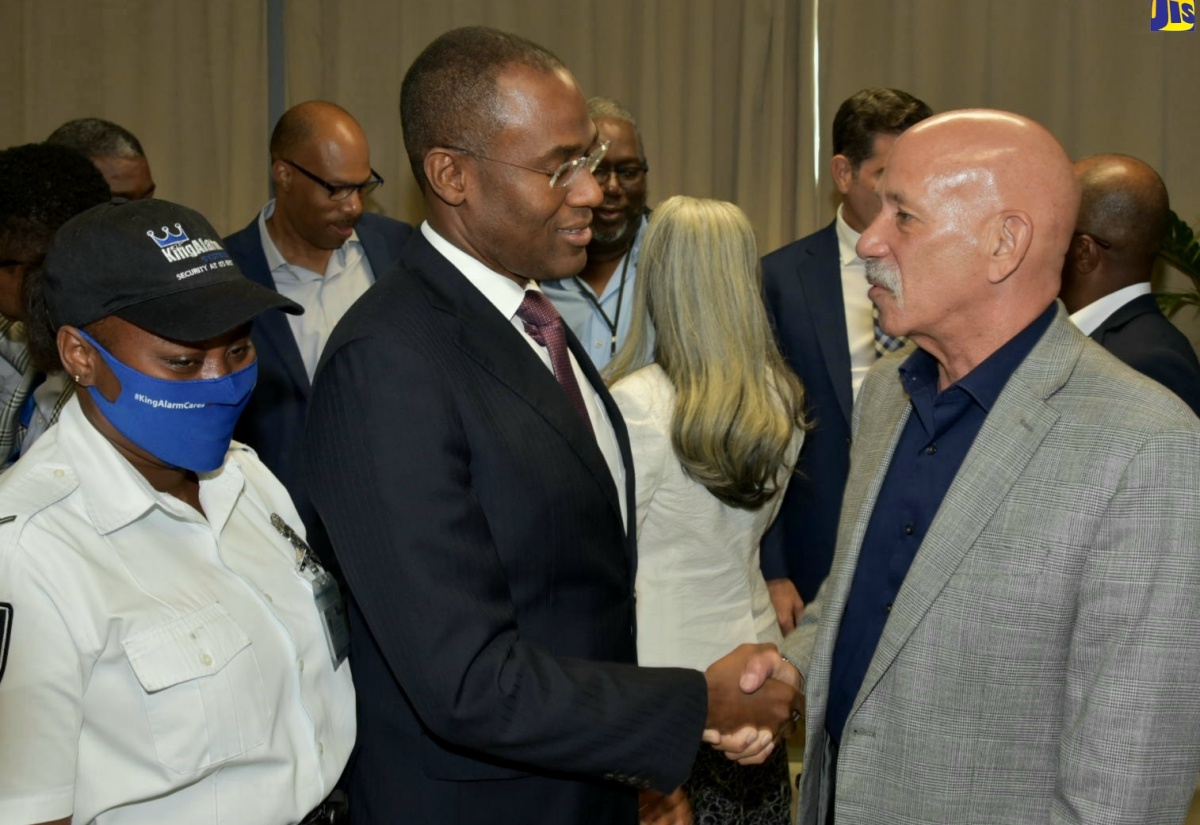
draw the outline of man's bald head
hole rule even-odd
[[[342,107],[328,101],[309,101],[292,106],[279,120],[272,134],[270,146],[276,201],[268,226],[284,257],[291,262],[300,263],[309,255],[322,259],[349,239],[363,210],[362,197],[360,191],[335,201],[329,187],[355,186],[366,183],[374,177],[371,167],[367,138],[358,122]]]
[[[1113,257],[1144,266],[1148,272],[1157,255],[1168,226],[1169,200],[1165,184],[1156,171],[1145,163],[1131,156],[1118,154],[1100,154],[1077,161],[1074,168],[1081,187],[1082,195],[1076,230],[1107,242],[1111,247],[1106,251]]]
[[[1088,157],[1076,162],[1074,170],[1082,190],[1081,204],[1072,242],[1064,263],[1060,296],[1069,311],[1075,312],[1120,289],[1150,280],[1155,260],[1168,227],[1169,201],[1165,185],[1155,170],[1138,159],[1126,155],[1103,154]]]
[[[1033,321],[1056,297],[1063,259],[1069,244],[1079,200],[1078,188],[1067,153],[1047,130],[1023,116],[992,110],[962,110],[942,114],[915,124],[895,141],[879,187],[884,209],[859,240],[858,252],[868,263],[868,278],[874,285],[870,295],[880,309],[882,327],[890,334],[910,336],[946,365],[951,360],[971,368]]]
[[[272,160],[288,157],[315,140],[337,140],[340,136],[361,136],[365,143],[365,135],[355,118],[339,105],[326,101],[314,100],[298,104],[289,109],[280,117],[271,136],[270,151]]]
[[[974,183],[973,201],[963,204],[997,215],[1012,211],[1027,214],[1037,228],[1021,268],[1043,276],[1058,272],[1072,233],[1079,204],[1079,191],[1068,156],[1056,138],[1041,125],[1018,114],[994,110],[976,109],[944,113],[917,124],[898,140],[896,146],[921,144],[933,187],[947,191]]]

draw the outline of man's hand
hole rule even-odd
[[[761,764],[769,757],[778,742],[789,734],[803,714],[803,697],[800,696],[799,704],[793,706],[793,714],[782,728],[757,727],[749,726],[730,732],[709,728],[705,730],[702,739],[716,749],[725,753],[726,757],[743,765]],[[745,648],[753,648],[751,655],[745,659],[739,681],[739,690],[751,695],[773,679],[784,682],[798,691],[802,688],[802,678],[796,668],[784,660],[773,645],[743,645],[716,665],[737,654]]]
[[[708,711],[706,727],[726,735],[747,726],[770,731],[774,737],[793,721],[793,713],[799,714],[802,708],[802,697],[798,690],[799,674],[788,665],[795,677],[791,683],[766,677],[774,671],[786,672],[775,662],[783,662],[775,647],[768,644],[743,644],[710,666],[705,673],[708,690]]]
[[[805,604],[790,578],[783,577],[766,581],[770,597],[776,613],[779,626],[785,636],[796,628],[804,611]]]
[[[724,752],[726,758],[741,765],[755,765],[763,763],[771,754],[779,741],[790,734],[790,723],[777,735],[769,730],[761,730],[750,727],[745,727],[731,734],[723,735],[714,730],[708,729],[703,732],[702,741],[712,745],[716,750]]]
[[[693,814],[689,801],[682,787],[666,795],[648,790],[639,792],[639,825],[693,825]]]

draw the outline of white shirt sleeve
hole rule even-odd
[[[7,635],[0,643],[7,647],[0,652],[0,822],[39,823],[69,816],[73,813],[76,764],[82,719],[83,673],[80,655],[51,593],[53,584],[46,581],[28,550],[12,544],[1,544],[0,557],[0,609],[7,613]]]

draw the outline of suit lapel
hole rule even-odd
[[[1106,335],[1119,329],[1141,315],[1159,312],[1156,301],[1153,295],[1142,295],[1131,300],[1120,307],[1102,322],[1089,336],[1098,343],[1102,344]]]
[[[256,346],[271,348],[284,365],[291,380],[308,396],[311,388],[309,378],[286,315],[281,311],[264,312],[254,320],[253,330]],[[236,250],[242,261],[249,262],[242,270],[247,278],[273,291],[277,291],[262,246],[257,219],[246,228],[229,239],[229,247]]]
[[[360,220],[356,228],[358,238],[363,247],[364,254],[369,262],[374,281],[378,281],[382,277],[386,276],[389,268],[387,263],[388,255],[384,239],[370,228],[365,222]]]
[[[1074,329],[1060,304],[1056,318],[1029,355],[1013,374],[987,417],[937,513],[898,594],[852,711],[852,716],[882,678],[1015,483],[1059,416],[1046,400],[1064,384],[1083,350],[1083,336]],[[863,509],[855,546],[857,551],[887,465],[876,467],[871,482],[871,497]],[[893,448],[899,432],[897,428],[891,437]]]
[[[861,546],[877,497],[900,435],[911,412],[911,406],[896,374],[895,380],[883,386],[878,396],[863,399],[862,409],[871,408],[855,422],[851,453],[851,472],[845,490],[836,551],[827,584],[828,600],[822,609],[818,630],[819,637],[812,666],[812,677],[808,692],[814,707],[825,708],[827,701],[832,655],[859,557]],[[813,721],[823,728],[823,716]]]
[[[850,421],[852,410],[851,366],[845,319],[845,308],[840,271],[840,260],[835,223],[819,233],[804,251],[810,260],[802,264],[798,270],[803,274],[799,281],[804,297],[804,305],[809,315],[809,322],[816,335],[827,371],[835,388],[839,408],[846,421]]]
[[[404,252],[405,268],[421,275],[432,304],[437,308],[454,316],[453,341],[472,359],[534,408],[549,425],[561,435],[595,478],[619,520],[621,511],[614,480],[591,429],[580,417],[553,375],[535,355],[520,334],[471,283],[435,250],[423,236],[409,243]],[[579,344],[568,329],[568,344],[593,385],[598,388],[615,429],[620,418],[599,377]],[[628,458],[628,439],[618,436],[624,460]]]

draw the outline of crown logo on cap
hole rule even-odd
[[[186,233],[182,228],[180,223],[176,223],[175,228],[178,234],[172,234],[167,226],[160,227],[166,236],[160,239],[153,230],[149,230],[145,233],[153,239],[157,246],[161,249],[178,244],[187,242],[189,239]]]

